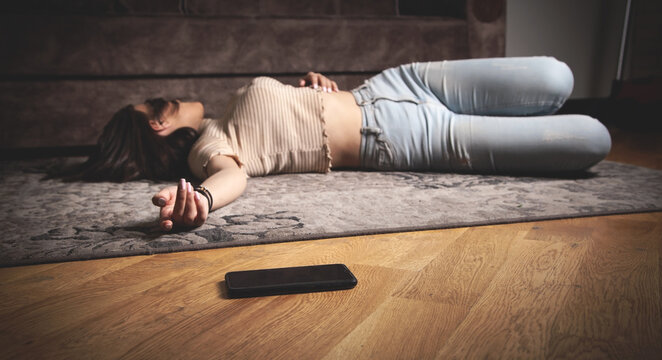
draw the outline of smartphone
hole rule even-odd
[[[229,298],[239,298],[314,292],[350,289],[356,286],[357,280],[345,264],[329,264],[323,265],[281,268],[230,272],[224,275]]]

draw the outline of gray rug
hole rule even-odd
[[[601,163],[579,178],[514,177],[424,173],[334,172],[327,174],[295,174],[250,179],[247,191],[238,201],[211,214],[206,224],[199,228],[166,234],[157,227],[157,210],[149,199],[163,184],[145,181],[120,184],[64,183],[58,180],[41,180],[49,160],[25,162],[0,162],[0,227],[2,231],[0,247],[0,266],[4,266],[146,254],[344,236],[562,218],[662,210],[662,171],[609,162]]]

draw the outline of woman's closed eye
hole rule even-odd
[[[153,99],[146,99],[145,103],[151,111],[149,115],[160,123],[162,123],[165,116],[175,113],[179,110],[179,100],[166,100],[162,98],[155,98]]]

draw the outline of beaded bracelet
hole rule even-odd
[[[210,211],[212,210],[213,202],[213,198],[210,191],[205,187],[201,185],[197,185],[194,189],[197,193],[198,192],[206,198],[209,206],[208,209]]]

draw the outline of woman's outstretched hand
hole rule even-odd
[[[160,208],[160,213],[159,222],[160,226],[163,230],[170,231],[175,226],[185,226],[194,227],[201,226],[206,220],[209,212],[207,200],[194,190],[191,184],[181,179],[178,186],[171,186],[164,188],[152,198],[152,203]]]
[[[308,72],[304,77],[299,80],[299,86],[310,86],[316,89],[320,88],[326,92],[338,92],[339,89],[335,81],[329,79],[320,73]]]

